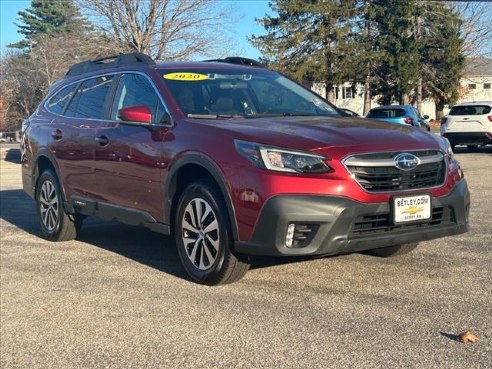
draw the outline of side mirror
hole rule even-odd
[[[424,119],[429,119],[429,116],[428,115],[424,115],[423,118]]]
[[[144,105],[138,105],[120,109],[118,112],[118,118],[123,121],[130,122],[134,122],[150,124],[152,121],[152,115],[151,111],[149,107]]]

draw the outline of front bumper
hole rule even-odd
[[[418,224],[393,225],[390,203],[365,204],[341,197],[311,195],[278,195],[267,201],[263,208],[250,241],[236,241],[235,250],[240,253],[251,255],[283,256],[290,255],[327,255],[358,251],[434,239],[468,232],[468,222],[470,197],[466,181],[462,179],[446,197],[432,197],[432,219]],[[287,247],[285,243],[288,226],[292,223],[310,225],[313,229],[310,238],[300,247]]]

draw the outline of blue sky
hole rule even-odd
[[[252,47],[247,40],[247,36],[264,34],[264,29],[255,22],[255,18],[260,18],[270,11],[267,0],[220,0],[223,1],[234,1],[237,8],[237,13],[239,20],[233,32],[231,32],[231,37],[238,50],[241,50],[241,55],[247,57],[254,58],[258,58],[260,55],[259,51]],[[21,0],[0,0],[0,49],[4,50],[5,45],[21,40],[23,36],[17,33],[17,27],[14,25],[18,17],[17,12],[30,6],[31,1]]]

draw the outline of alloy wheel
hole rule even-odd
[[[210,269],[213,265],[217,258],[219,250],[219,225],[217,217],[210,204],[205,200],[201,198],[193,198],[187,205],[184,212],[182,220],[182,230],[181,235],[186,254],[194,266],[199,269],[204,271]]]
[[[50,181],[46,180],[42,185],[39,195],[39,202],[41,218],[43,224],[46,228],[50,232],[54,230],[58,223],[59,217],[59,204],[58,197],[55,185]]]

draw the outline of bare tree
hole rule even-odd
[[[156,59],[169,60],[189,59],[198,56],[214,56],[230,47],[227,35],[227,27],[232,24],[234,11],[232,3],[213,0],[78,0],[79,5],[91,18],[99,29],[118,43],[132,50],[149,54]]]
[[[34,65],[27,57],[21,54],[9,51],[5,53],[2,59],[2,78],[1,82],[2,90],[2,95],[5,99],[4,113],[5,115],[5,125],[10,127],[18,125],[21,119],[30,115],[36,107],[43,89],[43,78],[37,73],[36,69],[32,69]],[[7,94],[3,95],[4,90]]]
[[[453,8],[460,16],[463,21],[462,30],[462,35],[465,41],[463,45],[463,53],[466,57],[473,56],[492,57],[492,4],[488,1],[460,1],[458,2],[449,2],[447,5]]]
[[[29,58],[35,69],[43,78],[43,84],[48,87],[54,82],[62,77],[67,71],[69,67],[78,62],[89,59],[95,59],[128,50],[112,43],[106,37],[96,33],[80,35],[76,38],[69,35],[61,35],[56,37],[45,35],[38,37],[38,42],[36,46],[29,54]]]
[[[11,131],[11,123],[9,114],[11,110],[12,106],[14,102],[14,92],[13,87],[10,81],[6,77],[6,73],[7,67],[6,58],[2,58],[0,65],[0,132]]]
[[[29,53],[9,50],[2,56],[0,66],[1,66],[0,91],[2,95],[0,115],[2,126],[9,127],[11,131],[18,129],[22,120],[32,114],[42,99],[46,94],[51,84],[64,76],[70,66],[78,62],[118,53],[123,50],[119,48],[100,35],[92,33],[75,37],[71,35],[43,35],[38,37],[36,45]]]

